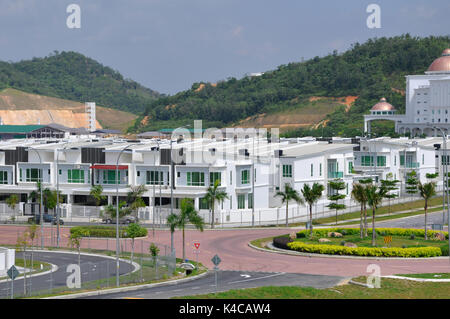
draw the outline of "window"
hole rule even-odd
[[[163,185],[163,172],[153,171],[147,171],[146,174],[146,184],[149,185]]]
[[[349,174],[352,173],[353,169],[353,162],[349,161],[351,162],[348,162],[348,172]]]
[[[424,154],[422,154],[422,165],[424,165]]]
[[[209,201],[205,198],[200,198],[199,203],[199,209],[209,209]]]
[[[245,194],[239,194],[238,197],[238,209],[245,209]]]
[[[313,164],[311,164],[311,177],[313,177]]]
[[[361,166],[373,166],[373,156],[361,156]]]
[[[230,171],[230,185],[232,185],[232,171]]]
[[[115,170],[103,170],[103,183],[106,184],[116,184],[117,179],[116,178]],[[120,179],[121,173],[122,172],[118,171],[119,182],[118,182],[120,185]]]
[[[322,163],[320,163],[319,166],[319,176],[322,176]]]
[[[70,183],[83,183],[85,182],[84,175],[84,170],[78,169],[69,169],[68,172],[68,178],[67,182]]]
[[[377,166],[381,167],[385,167],[386,165],[386,156],[377,156]]]
[[[248,207],[249,209],[253,208],[253,193],[249,193],[248,196]]]
[[[221,184],[221,173],[219,172],[210,172],[210,186],[214,186],[217,179],[219,182],[219,187]]]
[[[396,156],[394,156],[394,166],[398,165],[396,163]]]
[[[251,183],[249,181],[250,170],[242,170],[241,173],[241,184],[247,184]]]
[[[190,186],[205,186],[204,172],[187,172],[187,185]]]
[[[0,184],[8,184],[8,172],[6,171],[0,171]]]
[[[41,171],[40,169],[32,168],[27,168],[26,171],[26,182],[41,182],[42,180]]]
[[[292,177],[292,165],[283,165],[283,177]]]

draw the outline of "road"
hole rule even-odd
[[[320,288],[327,288],[334,287],[346,278],[335,276],[309,275],[305,274],[251,272],[227,271],[217,271],[217,289],[215,283],[215,274],[212,270],[207,276],[194,281],[186,282],[174,285],[161,286],[142,290],[89,297],[79,299],[116,299],[131,298],[154,299],[165,299],[178,296],[185,296],[212,293],[218,291],[227,291],[233,289],[242,289],[266,286],[296,286]]]
[[[54,252],[49,251],[41,252],[34,252],[34,260],[53,264],[58,267],[57,270],[44,275],[38,275],[27,279],[27,284],[33,293],[55,289],[62,287],[66,287],[66,281],[69,274],[67,271],[67,265],[72,264],[78,264],[78,254]],[[114,259],[98,256],[94,256],[81,254],[81,281],[84,282],[114,277],[116,275],[115,270],[116,261]],[[11,282],[0,282],[0,298],[6,297],[10,292]],[[24,294],[24,285],[23,278],[19,278],[14,281],[14,288],[15,294]],[[134,270],[133,266],[127,262],[120,261],[120,275],[126,274]],[[23,258],[23,253],[17,253],[16,258]],[[111,285],[115,285],[114,279],[111,279]],[[26,258],[30,258],[29,253]]]
[[[412,216],[399,219],[390,220],[386,221],[376,222],[376,227],[402,228],[416,228],[420,229],[424,228],[424,215],[419,215],[417,216]],[[442,212],[431,213],[427,214],[427,224],[430,230],[432,224],[442,224],[443,216]],[[448,223],[447,213],[445,219],[445,223]]]

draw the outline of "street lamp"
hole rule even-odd
[[[59,190],[59,153],[61,150],[57,149],[56,174],[56,185],[57,207],[56,212],[57,210],[57,248],[59,248],[60,240],[60,209]],[[69,143],[65,143],[65,145],[62,150],[63,152],[65,151]]]
[[[116,169],[115,173],[116,179],[116,284],[118,288],[120,284],[119,277],[119,250],[120,246],[119,231],[119,181],[120,183],[118,172],[119,161],[121,156],[123,152],[128,151],[126,150],[130,151],[128,148],[133,145],[137,145],[139,143],[133,143],[126,146],[126,147],[121,150],[117,158],[116,165]]]
[[[41,249],[43,249],[44,245],[43,223],[43,208],[42,210],[43,198],[43,174],[42,161],[41,157],[39,153],[36,149],[30,147],[26,150],[31,150],[35,151],[38,156],[40,163],[41,167],[40,172],[41,170],[40,178],[41,176],[40,187],[40,219],[41,237]],[[39,180],[39,175],[38,177],[38,182]]]

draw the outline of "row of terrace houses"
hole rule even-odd
[[[284,184],[289,184],[300,193],[304,184],[321,183],[327,188],[321,200],[324,204],[333,190],[328,187],[328,181],[338,178],[345,182],[347,188],[342,192],[349,199],[354,182],[370,176],[377,181],[386,178],[390,172],[394,178],[400,180],[403,189],[407,171],[415,170],[422,182],[426,182],[426,173],[442,172],[442,138],[413,139],[399,139],[381,138],[369,140],[351,139],[336,139],[328,141],[319,141],[312,138],[269,140],[260,137],[235,139],[180,139],[176,141],[153,139],[131,141],[112,139],[88,139],[75,137],[70,139],[47,140],[43,139],[11,140],[0,142],[0,201],[4,201],[12,193],[19,194],[22,205],[28,201],[28,195],[36,189],[36,182],[42,182],[44,187],[60,190],[65,205],[93,206],[94,202],[89,195],[92,185],[102,185],[107,199],[103,204],[115,203],[116,191],[122,201],[133,185],[147,185],[144,200],[148,207],[179,208],[181,198],[192,198],[197,209],[206,211],[210,208],[204,198],[209,187],[218,181],[221,188],[229,195],[216,209],[230,211],[272,208],[281,206],[280,198],[275,196],[276,192],[284,189]]]

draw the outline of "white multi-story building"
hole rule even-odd
[[[409,134],[412,136],[419,136],[423,134],[427,136],[435,136],[440,134],[439,129],[448,135],[450,128],[450,49],[446,49],[439,58],[432,63],[424,75],[408,75],[406,78],[406,90],[405,94],[406,102],[406,114],[402,115],[395,114],[395,108],[384,99],[371,109],[371,114],[364,116],[365,124],[364,131],[370,133],[370,122],[379,119],[395,121],[395,131],[400,134]]]

